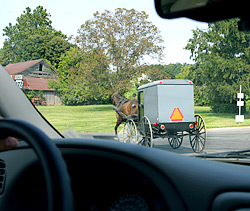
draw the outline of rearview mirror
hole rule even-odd
[[[155,0],[155,6],[156,10],[160,17],[170,19],[174,18],[185,17],[193,19],[199,21],[207,22],[211,22],[235,17],[239,17],[245,20],[250,20],[250,16],[248,10],[248,6],[249,0]]]
[[[170,13],[181,12],[187,10],[194,9],[198,8],[203,7],[209,4],[209,0],[190,0],[192,1],[184,0],[161,0],[160,3],[161,8],[163,13],[165,14]]]

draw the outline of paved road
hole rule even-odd
[[[237,128],[210,129],[207,130],[207,140],[204,152],[201,153],[213,153],[227,151],[241,150],[250,149],[250,127],[241,127]],[[185,136],[182,145],[177,149],[172,149],[169,145],[167,139],[153,139],[153,147],[156,148],[177,153],[187,155],[195,155],[190,145],[188,136]],[[109,140],[118,141],[118,138],[112,133],[88,133],[74,134],[70,134],[70,132],[65,132],[68,134],[65,136],[75,136],[92,139],[94,138],[101,139],[105,139]]]
[[[207,140],[205,148],[203,152],[202,151],[203,154],[208,153],[213,153],[229,151],[250,149],[250,127],[242,127],[240,128],[230,128],[212,129],[208,129],[207,132]],[[156,148],[159,148],[164,150],[171,151],[181,154],[193,155],[195,154],[193,151],[189,142],[189,138],[187,135],[184,139],[181,147],[177,149],[171,149],[171,148],[168,144],[167,139],[157,139],[154,143]]]

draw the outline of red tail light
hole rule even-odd
[[[162,125],[159,127],[163,130],[166,128],[164,127],[166,126]]]
[[[196,120],[194,123],[196,126],[198,124]]]
[[[153,125],[156,127],[158,126],[158,123],[156,122],[155,121]]]

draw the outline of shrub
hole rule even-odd
[[[237,114],[239,111],[239,107],[238,107],[236,102],[232,104],[226,103],[214,103],[210,105],[212,110],[212,112],[217,113],[232,113]],[[242,107],[241,108],[241,113],[244,114],[246,113],[246,106]]]

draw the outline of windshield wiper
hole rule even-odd
[[[249,158],[250,156],[250,150],[246,150],[244,151],[239,151],[231,152],[227,153],[225,157],[228,158]]]
[[[250,158],[250,150],[246,150],[242,151],[236,151],[221,153],[208,154],[198,155],[195,157],[204,158],[244,158],[242,159],[246,158]]]

